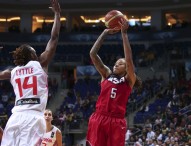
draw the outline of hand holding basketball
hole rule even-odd
[[[121,30],[121,32],[126,32],[129,26],[129,25],[126,20],[121,18],[121,21],[120,19],[119,23]]]

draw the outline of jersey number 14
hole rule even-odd
[[[23,83],[22,83],[20,78],[18,78],[14,81],[18,84],[18,88],[20,97],[24,96],[23,95],[23,89],[27,89],[32,88],[33,90],[33,95],[37,95],[37,77],[36,76],[33,76],[29,77],[25,77]],[[32,82],[30,84],[29,82],[29,78],[32,78]]]

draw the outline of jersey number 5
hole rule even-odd
[[[37,77],[35,76],[31,76],[31,77],[25,77],[23,83],[21,83],[21,79],[19,78],[18,78],[14,81],[18,84],[19,94],[21,98],[23,95],[23,89],[25,89],[32,88],[33,90],[33,95],[37,95]],[[32,83],[29,84],[29,82],[28,84],[29,78],[32,78]]]
[[[112,88],[111,91],[111,95],[110,96],[111,98],[115,98],[116,97],[116,93],[117,89],[116,88]]]

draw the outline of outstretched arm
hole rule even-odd
[[[90,55],[91,59],[97,70],[99,72],[102,77],[102,82],[111,72],[111,71],[102,61],[98,54],[97,54],[101,46],[102,45],[105,38],[107,34],[112,34],[117,32],[119,30],[113,29],[105,29],[102,33],[98,38],[94,44],[90,51]]]
[[[101,46],[102,45],[105,38],[108,32],[107,33],[107,29],[106,28],[98,38],[94,44],[90,51],[90,55],[91,59],[97,70],[100,74],[102,76],[102,80],[104,80],[110,73],[111,72],[109,68],[105,65],[104,64],[98,54],[97,54]]]
[[[11,69],[7,69],[3,71],[0,71],[0,80],[4,80],[12,78],[11,77]]]
[[[54,55],[57,47],[59,36],[61,22],[60,21],[60,10],[61,12],[60,6],[58,2],[58,0],[51,0],[52,7],[50,7],[54,13],[54,22],[51,33],[51,37],[47,45],[45,50],[41,55],[39,59],[40,62],[43,68],[47,71],[49,62],[50,62]]]
[[[133,62],[132,53],[131,47],[129,42],[127,34],[128,24],[126,19],[121,19],[120,23],[119,21],[121,28],[121,33],[123,41],[124,52],[127,68],[126,66],[127,73],[126,77],[128,80],[131,87],[133,87],[136,80],[136,76],[134,70],[134,66]]]

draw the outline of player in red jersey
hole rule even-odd
[[[105,29],[99,37],[93,46],[90,52],[90,56],[94,65],[102,77],[101,82],[101,91],[96,104],[96,110],[91,116],[89,120],[86,146],[125,146],[125,135],[127,128],[127,126],[125,118],[126,106],[128,102],[128,98],[136,81],[136,76],[134,70],[134,66],[133,62],[131,49],[127,34],[128,24],[123,18],[119,23],[121,27],[121,34],[123,42],[124,54],[125,58],[121,58],[117,60],[113,68],[113,72],[102,62],[101,58],[97,54],[101,46],[106,35],[111,34],[118,32],[118,30],[114,28],[115,29]]]

